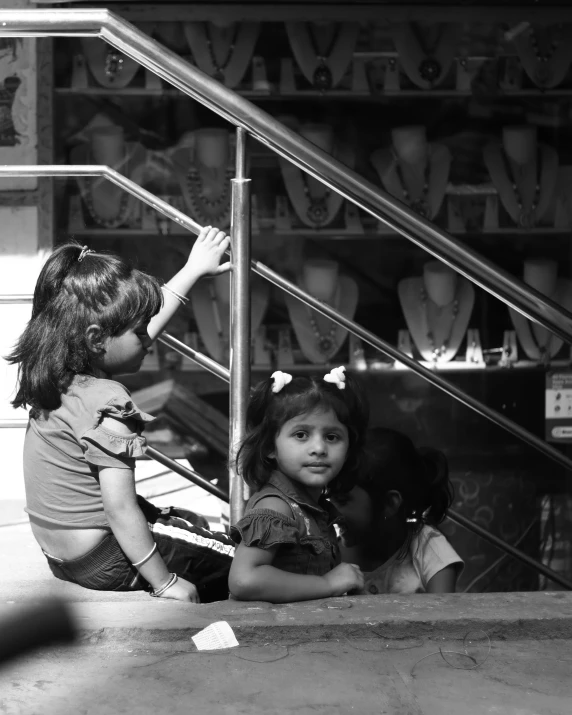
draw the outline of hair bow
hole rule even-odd
[[[345,389],[345,382],[346,378],[344,373],[346,368],[343,365],[338,367],[334,368],[327,374],[323,377],[324,381],[332,383],[336,385],[340,389]]]
[[[275,371],[271,376],[274,381],[272,388],[272,392],[276,393],[280,392],[285,385],[289,384],[292,380],[292,375],[290,374],[279,371]]]

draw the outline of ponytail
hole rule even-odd
[[[448,463],[444,453],[431,448],[419,448],[418,452],[420,461],[423,466],[424,482],[426,489],[422,505],[422,521],[431,525],[436,526],[443,521],[453,501],[453,489],[449,477]]]
[[[159,311],[162,304],[161,290],[156,279],[135,269],[125,259],[109,254],[91,251],[75,242],[70,242],[55,249],[42,268],[35,287],[31,318],[11,353],[5,359],[12,364],[18,364],[18,389],[12,404],[15,408],[30,406],[34,417],[40,410],[57,409],[61,404],[61,396],[69,387],[75,375],[92,373],[91,355],[86,340],[87,327],[93,324],[99,325],[102,339],[116,335],[136,321],[146,322]]]

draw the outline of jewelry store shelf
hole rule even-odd
[[[420,89],[375,91],[333,90],[324,92],[312,89],[286,93],[282,93],[278,91],[256,90],[240,90],[236,93],[247,99],[256,100],[313,100],[317,99],[359,101],[368,100],[381,101],[387,98],[397,99],[442,98],[471,98],[474,93],[470,90],[442,89]],[[65,96],[74,96],[78,95],[114,97],[156,97],[189,98],[186,94],[176,89],[170,88],[160,88],[130,87],[119,89],[100,87],[77,88],[65,87],[56,87],[54,91],[56,95]],[[523,97],[537,97],[545,100],[552,97],[572,97],[572,88],[567,88],[542,91],[536,88],[509,91],[496,90],[495,99],[509,99]]]

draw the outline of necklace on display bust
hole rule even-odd
[[[336,335],[337,337],[338,327],[336,323],[331,322],[331,326],[327,333],[322,333],[317,323],[316,314],[309,306],[305,305],[308,315],[310,326],[316,339],[319,352],[324,356],[328,356],[334,348],[337,348]],[[338,310],[340,295],[340,288],[338,283],[331,306]],[[319,301],[325,304],[331,304],[326,301]]]
[[[520,33],[515,37],[514,42],[520,60],[528,76],[540,88],[547,89],[555,87],[563,81],[568,71],[572,57],[572,32],[570,26],[562,24],[551,27],[543,27],[541,31],[530,24],[528,31]]]
[[[308,29],[308,34],[314,54],[318,63],[313,73],[312,83],[315,88],[323,91],[330,90],[333,85],[333,75],[328,63],[333,49],[337,43],[340,31],[340,25],[336,24],[332,37],[328,47],[324,52],[320,52],[312,25]]]
[[[538,173],[538,167],[540,163],[539,150],[537,153],[537,157],[534,164],[535,184],[534,194],[530,202],[530,205],[525,209],[522,195],[517,182],[515,171],[508,158],[505,151],[501,151],[501,155],[504,165],[504,170],[507,177],[511,182],[511,187],[519,210],[518,217],[518,225],[523,228],[530,228],[536,225],[536,212],[540,197],[541,188]]]
[[[418,86],[425,89],[432,89],[444,80],[455,58],[456,48],[456,26],[452,24],[443,24],[436,26],[437,37],[430,47],[430,41],[423,37],[423,31],[413,23],[401,23],[394,26],[393,38],[401,66],[411,81]]]
[[[106,229],[116,229],[128,223],[135,207],[135,199],[129,193],[100,177],[86,177],[78,178],[82,198],[89,214],[96,224]],[[130,178],[136,167],[130,164],[136,155],[140,155],[134,163],[139,164],[144,158],[141,145],[135,144],[124,148],[124,157],[118,162],[114,162],[112,168]],[[99,163],[92,157],[92,153],[88,148],[84,155],[87,159],[76,163]],[[110,216],[108,211],[117,205],[117,210],[114,215]],[[73,152],[77,155],[84,152],[83,146]]]
[[[199,169],[192,167],[188,169],[183,186],[184,196],[192,216],[200,225],[215,225],[222,229],[226,228],[230,225],[231,203],[231,180],[234,176],[234,168],[229,166],[225,169],[223,184],[219,195],[215,198],[209,198],[205,191],[204,180]]]
[[[93,38],[82,38],[81,43],[84,56],[88,66],[94,78],[101,86],[111,88],[126,88],[140,68],[140,64],[125,55],[109,44]]]
[[[292,51],[298,65],[309,82],[318,90],[323,92],[333,89],[343,78],[352,59],[359,30],[359,23],[332,23],[286,22],[286,28]],[[321,42],[325,38],[326,42]]]
[[[432,360],[435,363],[439,361],[441,357],[445,355],[450,346],[449,345],[454,329],[457,316],[459,312],[459,300],[456,295],[451,305],[451,317],[449,330],[446,337],[442,342],[440,346],[436,345],[434,330],[432,329],[429,316],[428,297],[426,290],[422,286],[420,297],[423,308],[424,319],[426,326],[426,337],[431,350]]]
[[[309,205],[306,212],[306,216],[310,222],[319,228],[327,221],[329,216],[328,201],[332,192],[327,187],[323,195],[319,196],[312,195],[308,183],[308,178],[306,173],[302,171],[301,174],[303,182],[303,189],[304,195]]]
[[[404,177],[400,160],[394,153],[394,165],[398,180],[406,203],[417,213],[424,218],[430,218],[429,195],[429,191],[431,167],[431,161],[429,156],[426,161],[423,172],[423,185],[420,193],[414,200],[412,197]]]
[[[235,22],[233,37],[228,47],[226,57],[222,63],[218,63],[214,50],[209,23],[203,23],[206,43],[208,50],[210,61],[214,69],[213,78],[224,84],[225,78],[225,73],[234,53],[236,40],[238,35],[240,25]]]

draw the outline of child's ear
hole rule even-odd
[[[90,352],[97,354],[104,352],[104,347],[101,327],[96,324],[91,324],[86,330],[85,334],[86,340],[86,344]]]
[[[403,500],[401,494],[396,490],[392,490],[387,493],[385,498],[384,517],[388,519],[396,515],[401,507]]]

